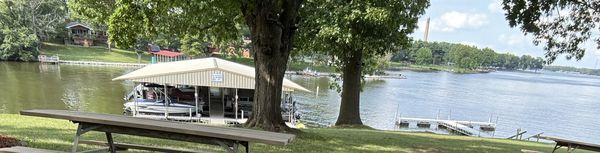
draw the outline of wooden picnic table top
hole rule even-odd
[[[600,146],[599,144],[595,144],[579,141],[556,137],[550,136],[538,136],[538,138],[555,141],[558,144],[566,146],[570,145],[577,146],[582,149],[596,151],[600,151]]]
[[[277,145],[286,145],[292,141],[296,135],[271,132],[240,128],[228,127],[222,127],[203,125],[189,124],[178,122],[137,118],[128,116],[104,114],[63,110],[24,110],[20,112],[23,115],[69,120],[75,122],[93,123],[93,124],[117,126],[135,129],[142,129],[177,133],[189,135],[224,139],[240,141],[255,142]]]

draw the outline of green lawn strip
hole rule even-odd
[[[277,146],[255,143],[251,143],[251,151],[256,152],[371,152],[447,152],[451,153],[474,152],[490,152],[494,153],[521,152],[522,149],[551,152],[553,144],[501,139],[479,138],[474,137],[441,135],[425,133],[420,133],[385,131],[366,129],[319,128],[301,130],[294,142],[286,146]],[[35,117],[31,117],[12,114],[0,114],[0,134],[17,138],[26,141],[30,147],[66,151],[70,150],[76,126],[69,121]],[[192,150],[197,150],[223,152],[221,148],[217,146],[166,140],[147,138],[115,134],[115,142],[138,144]],[[104,133],[92,132],[84,135],[83,139],[105,141]],[[92,149],[99,147],[88,145],[81,145],[80,149]],[[127,152],[140,152],[134,149]],[[564,148],[558,152],[565,152]]]
[[[71,45],[66,45],[49,43],[45,43],[41,49],[41,53],[47,55],[58,55],[61,60],[84,61],[112,62],[133,63],[137,63],[138,59],[137,54],[133,51],[124,50],[120,49],[113,49],[109,51],[105,48],[96,46],[92,47],[87,47]],[[151,55],[147,53],[144,53],[141,58],[141,63],[149,63]]]

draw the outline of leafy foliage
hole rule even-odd
[[[456,44],[444,42],[433,42],[413,41],[411,47],[403,49],[393,55],[391,60],[397,62],[401,61],[423,65],[428,63],[419,63],[419,56],[425,56],[420,52],[425,48],[431,48],[432,52],[431,52],[433,60],[435,65],[453,65],[460,68],[472,69],[493,67],[503,69],[513,70],[520,69],[524,70],[529,69],[535,70],[542,69],[545,63],[544,59],[537,57],[533,57],[529,55],[524,55],[520,57],[508,53],[500,54],[489,48],[480,49],[474,46],[460,44]]]
[[[171,1],[149,0],[142,1],[134,0],[117,0],[115,5],[117,6],[109,18],[109,39],[115,42],[118,47],[128,48],[135,44],[135,40],[140,37],[155,37],[160,34],[166,34],[179,36],[181,38],[187,34],[209,35],[214,36],[212,42],[223,42],[242,38],[239,30],[241,27],[241,14],[239,8],[239,3],[228,1],[187,1],[181,0]]]
[[[368,66],[377,66],[370,59],[380,58],[389,53],[409,45],[410,39],[408,35],[413,32],[417,25],[418,16],[424,13],[424,9],[429,6],[429,1],[413,1],[391,0],[365,1],[337,1],[315,0],[307,0],[301,10],[302,17],[297,38],[298,46],[296,49],[302,52],[326,54],[333,57],[334,65],[339,72],[347,63],[352,52],[361,52],[364,58],[363,65],[366,66],[363,74],[371,74],[376,71]]]
[[[202,39],[199,35],[195,35],[187,34],[182,40],[182,47],[181,45],[182,51],[183,53],[189,56],[195,57],[200,56],[204,56],[207,51],[207,47],[204,39]]]
[[[66,9],[64,1],[58,0],[12,0],[8,1],[0,1],[0,60],[20,60],[24,61],[33,60],[39,53],[38,48],[40,39],[47,39],[56,35],[56,29],[61,29],[60,24],[63,20]]]
[[[91,23],[95,25],[105,25],[108,23],[110,15],[114,12],[116,5],[116,0],[69,0],[67,4],[70,10],[70,16],[75,19],[81,19]]]
[[[424,47],[419,49],[418,48],[415,59],[417,64],[424,65],[433,63],[432,62],[432,53],[431,49]]]
[[[0,60],[15,60],[28,61],[34,59],[38,53],[36,48],[38,44],[38,38],[30,29],[23,27],[19,28],[3,28],[0,32],[0,36],[2,36],[0,46]]]
[[[600,31],[600,1],[594,0],[503,0],[503,7],[507,12],[506,17],[511,27],[519,26],[523,32],[534,35],[534,44],[538,45],[545,42],[546,57],[549,63],[552,63],[558,55],[567,54],[566,58],[570,59],[574,57],[579,60],[583,57],[586,51],[583,44],[592,39],[597,45],[597,49],[600,49],[600,35],[596,34]]]

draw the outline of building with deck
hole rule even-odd
[[[66,41],[65,39],[65,44],[71,44],[87,46],[92,46],[95,44],[106,44],[108,37],[105,31],[101,30],[95,30],[90,26],[89,25],[77,22],[70,22],[64,27],[67,29],[67,33],[68,37]]]

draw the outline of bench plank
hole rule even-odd
[[[145,119],[126,116],[81,112],[62,110],[24,110],[20,112],[23,115],[61,119],[69,120],[75,122],[96,123],[94,124],[109,125],[137,129],[143,129],[168,132],[177,133],[195,136],[208,137],[250,142],[254,142],[277,145],[286,145],[292,141],[295,137],[294,135],[290,134],[279,133],[240,128],[228,127],[220,127],[204,125],[189,124],[171,121]]]
[[[33,148],[18,146],[13,146],[15,147],[5,148],[0,148],[0,153],[67,153],[65,152],[50,150],[41,149]]]

